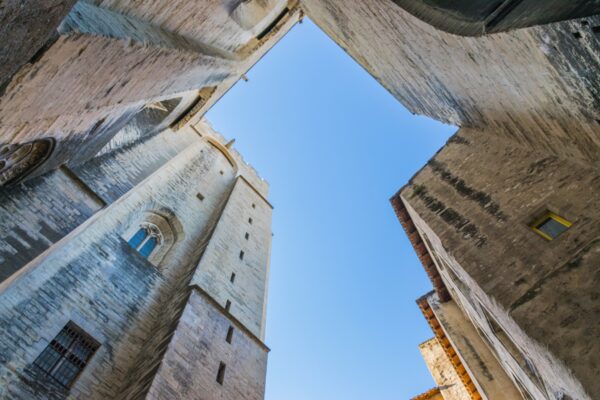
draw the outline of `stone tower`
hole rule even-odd
[[[268,348],[264,345],[266,300],[271,234],[271,210],[267,184],[202,117],[302,16],[297,0],[160,0],[146,1],[29,0],[7,3],[0,13],[0,211],[0,398],[15,399],[252,399],[263,399]]]
[[[194,126],[151,133],[134,129],[135,123],[128,124],[96,157],[74,169],[66,167],[2,191],[0,206],[2,226],[2,269],[15,271],[1,283],[0,318],[3,328],[0,334],[0,397],[12,399],[82,398],[93,399],[172,399],[183,398],[259,400],[263,398],[268,348],[263,344],[270,249],[272,208],[267,199],[269,185],[203,120]],[[39,255],[31,260],[22,260],[25,250]]]

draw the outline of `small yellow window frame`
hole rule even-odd
[[[538,229],[543,223],[549,219],[551,219],[557,222],[562,225],[568,229],[572,226],[572,223],[564,218],[552,212],[547,211],[540,217],[535,220],[530,226],[532,230],[545,239],[549,241],[555,239],[539,229]]]

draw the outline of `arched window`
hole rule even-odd
[[[160,209],[155,211],[144,211],[132,214],[128,226],[120,236],[131,248],[135,250],[151,264],[158,268],[164,268],[163,261],[174,245],[184,237],[184,232],[181,224],[176,217],[170,210],[164,209]]]
[[[137,232],[130,238],[128,242],[130,246],[139,252],[144,257],[148,259],[153,252],[163,241],[162,234],[156,225],[146,223],[141,225]]]

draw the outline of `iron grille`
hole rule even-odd
[[[70,387],[89,361],[100,345],[81,329],[70,321],[49,344],[33,363],[60,384],[65,387]]]

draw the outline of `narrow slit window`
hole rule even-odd
[[[244,251],[240,251],[239,255],[239,259],[242,260],[244,259],[244,255],[245,255]]]
[[[216,380],[219,384],[223,385],[224,381],[226,365],[225,363],[221,362],[219,366],[219,367]]]
[[[539,218],[535,220],[531,227],[533,231],[537,233],[544,238],[549,241],[553,240],[566,231],[572,226],[571,222],[556,214],[552,212],[547,211]]]
[[[226,338],[226,342],[230,344],[232,343],[233,334],[234,332],[234,328],[231,326],[230,326],[227,333]]]
[[[250,237],[249,233],[245,233],[245,239],[248,240],[249,240],[249,235]]]
[[[225,310],[229,312],[231,307],[231,302],[232,301],[228,300],[226,301]]]
[[[256,208],[256,204],[254,203],[252,203],[252,208],[255,209]]]
[[[234,274],[233,272],[230,277],[230,282],[233,283],[234,283],[236,276],[235,272]]]
[[[249,224],[252,224],[253,220],[254,219],[250,218],[248,220]]]
[[[65,387],[70,387],[86,366],[93,355],[99,347],[99,343],[70,321],[49,344],[33,363],[42,370],[49,376],[60,384]]]

